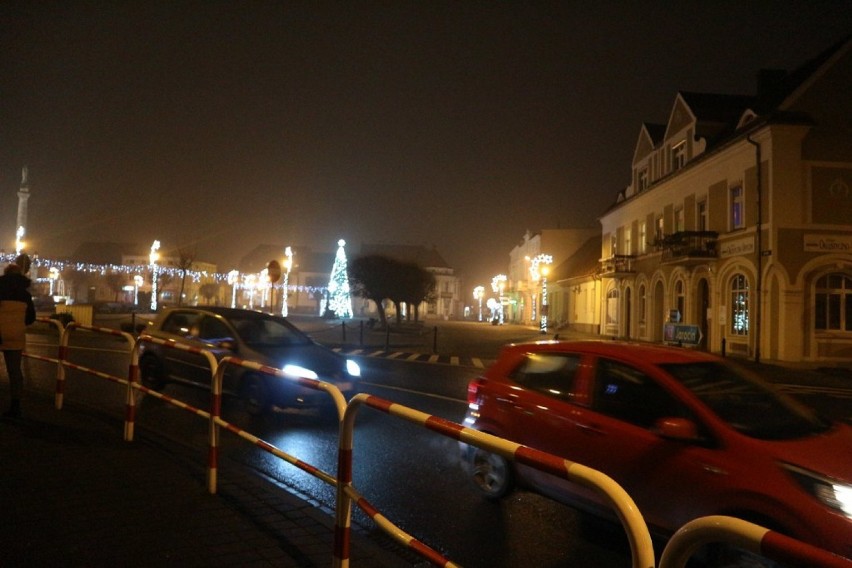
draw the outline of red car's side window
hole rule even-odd
[[[596,368],[593,408],[600,413],[646,428],[652,427],[658,419],[665,417],[680,416],[683,412],[676,400],[652,379],[634,367],[610,359],[598,359]]]
[[[531,390],[537,391],[550,397],[566,400],[572,400],[575,393],[575,382],[580,366],[580,356],[576,354],[556,353],[528,353],[524,360],[511,375],[512,380]]]

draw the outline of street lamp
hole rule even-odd
[[[503,274],[500,274],[493,277],[492,282],[492,290],[499,294],[499,323],[501,326],[504,322],[504,296],[503,296],[506,280],[507,282],[507,276]]]
[[[59,276],[59,269],[56,267],[50,267],[48,275],[50,282],[49,296],[54,296],[55,287],[55,283]]]
[[[552,264],[553,260],[552,255],[540,254],[531,260],[532,262],[530,270],[534,281],[541,279],[542,283],[542,299],[541,306],[540,333],[547,333],[547,277],[549,270],[548,265]]]
[[[476,300],[478,300],[478,321],[482,322],[482,301],[484,294],[484,286],[478,286],[474,288],[473,295]]]
[[[288,297],[289,275],[293,265],[293,252],[290,246],[286,246],[285,251],[284,272],[283,289],[282,316],[287,317],[288,315]]]
[[[160,247],[160,240],[154,240],[150,252],[149,259],[151,267],[152,277],[152,283],[151,310],[155,313],[157,310],[158,291],[157,262],[159,255],[158,251]]]
[[[134,275],[134,305],[138,305],[138,292],[140,288],[144,282],[143,276],[136,274],[138,275]]]
[[[239,271],[235,269],[229,272],[227,281],[232,288],[232,300],[231,307],[234,308],[236,307],[236,294],[239,281]]]

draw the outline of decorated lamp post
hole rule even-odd
[[[143,276],[137,274],[133,276],[134,286],[134,305],[138,306],[138,292],[140,288],[144,282]]]
[[[16,232],[16,242],[15,249],[16,255],[21,253],[25,247],[25,243],[23,239],[25,232],[24,226],[19,226]]]
[[[49,295],[53,297],[55,290],[55,283],[59,276],[59,272],[58,268],[54,267],[50,267],[48,274],[49,279],[50,283]]]
[[[547,311],[547,275],[549,271],[549,266],[553,261],[552,255],[540,254],[531,260],[531,272],[534,281],[541,280],[542,284],[541,316],[540,321],[540,333],[547,333],[547,320],[548,316]]]
[[[507,280],[507,275],[501,274],[492,278],[492,290],[499,295],[498,298],[499,303],[498,320],[500,325],[503,325],[504,321],[504,295],[505,284]]]
[[[285,249],[285,256],[283,276],[282,308],[281,315],[287,318],[288,314],[288,298],[289,274],[293,265],[293,253],[291,247],[288,245]]]
[[[478,321],[482,322],[482,302],[484,294],[484,286],[478,286],[474,288],[473,294],[474,298],[478,301]]]
[[[159,259],[159,255],[158,251],[160,247],[160,240],[155,240],[152,245],[150,252],[149,259],[151,267],[152,279],[152,291],[150,308],[153,312],[157,312],[158,288],[157,259]]]
[[[229,272],[227,278],[227,282],[232,288],[232,297],[231,308],[236,308],[236,297],[238,285],[240,277],[239,271],[235,269]]]

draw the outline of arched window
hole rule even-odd
[[[617,325],[618,321],[618,290],[615,287],[607,292],[606,314],[606,325]]]
[[[747,278],[741,274],[735,274],[730,283],[731,313],[731,326],[730,330],[731,334],[741,336],[747,336],[749,331],[749,287]]]
[[[675,283],[675,307],[677,308],[680,319],[681,322],[685,316],[685,294],[684,290],[685,288],[683,280],[677,280]]]
[[[840,273],[832,273],[823,276],[817,281],[814,299],[815,303],[815,329],[821,331],[835,330],[840,331],[852,331],[852,276]]]

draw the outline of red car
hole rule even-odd
[[[711,354],[683,349],[615,342],[545,342],[504,346],[496,363],[469,385],[466,425],[592,467],[614,478],[631,495],[652,531],[668,536],[690,520],[707,515],[724,514],[748,520],[848,557],[852,557],[852,427],[825,421],[755,377]],[[470,446],[463,446],[467,465],[478,488],[489,498],[503,497],[517,480],[544,494],[587,511],[602,515],[611,513],[589,490]]]

